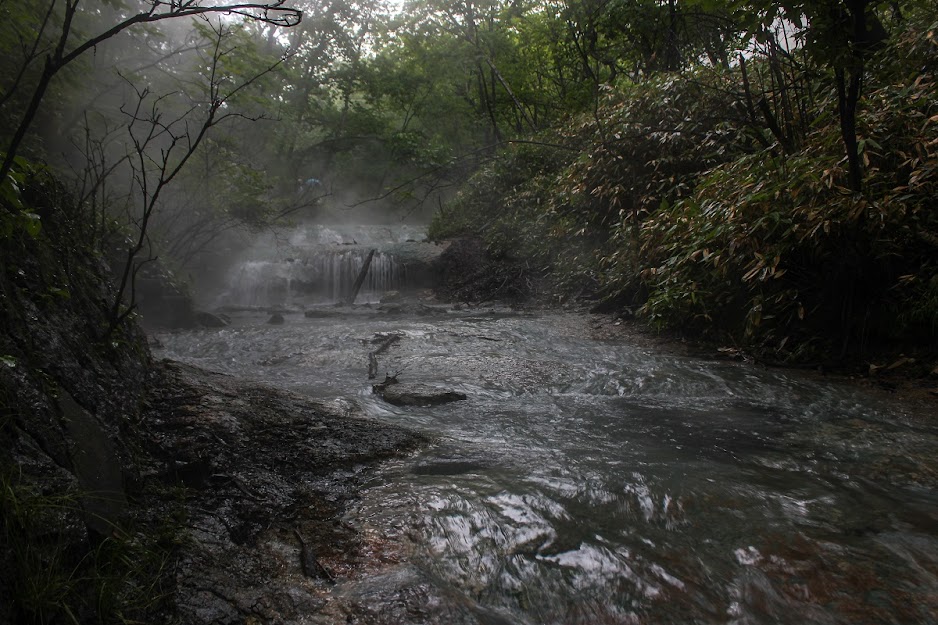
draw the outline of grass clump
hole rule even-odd
[[[166,599],[167,569],[171,562],[176,533],[170,520],[162,520],[160,528],[112,525],[108,535],[102,536],[86,530],[80,492],[56,489],[50,492],[27,480],[19,470],[8,469],[0,473],[0,541],[3,545],[5,586],[12,595],[9,602],[12,622],[28,624],[89,623],[112,624],[142,623]]]

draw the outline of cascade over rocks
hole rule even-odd
[[[414,240],[424,236],[423,230],[399,226],[346,226],[300,225],[287,235],[288,243],[284,245],[263,239],[246,252],[241,260],[229,269],[228,282],[218,301],[223,307],[267,307],[281,305],[338,303],[347,300],[361,271],[370,255],[371,250],[375,250],[361,287],[357,302],[378,302],[386,292],[432,287],[436,284],[439,273],[437,263],[446,246]]]

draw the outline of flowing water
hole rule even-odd
[[[240,261],[233,263],[224,288],[218,299],[218,305],[234,308],[307,305],[341,301],[350,291],[371,250],[376,250],[357,302],[377,301],[383,292],[409,287],[407,267],[393,252],[396,246],[407,243],[420,248],[418,241],[425,238],[426,231],[423,227],[356,226],[301,224],[285,232],[271,233],[258,239],[244,252]]]
[[[927,415],[910,413],[861,391],[781,370],[766,370],[742,363],[699,360],[632,343],[591,338],[587,315],[442,309],[427,317],[393,317],[360,306],[344,314],[313,318],[287,314],[285,325],[267,326],[265,313],[238,313],[228,328],[162,335],[162,355],[318,396],[351,398],[369,416],[429,433],[435,442],[415,455],[390,462],[376,474],[349,517],[376,546],[375,565],[366,575],[340,582],[331,593],[345,605],[348,623],[521,623],[526,624],[675,623],[816,624],[938,623],[938,430]],[[371,392],[367,356],[376,333],[398,333],[403,337],[379,357],[381,372],[466,393],[468,400],[424,409],[391,407]]]

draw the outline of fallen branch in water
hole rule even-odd
[[[354,302],[360,290],[367,275],[377,249],[371,249],[364,261],[363,265],[349,294],[345,302],[347,306],[351,306]]]
[[[373,385],[372,389],[374,394],[380,394],[384,392],[388,386],[400,383],[397,378],[400,372],[398,372],[393,375],[387,374],[383,383]]]
[[[369,365],[368,366],[368,379],[375,379],[377,375],[378,365],[377,356],[387,350],[392,345],[399,341],[403,335],[399,334],[391,334],[381,338],[378,347],[368,354]],[[377,335],[377,337],[381,337],[383,335]]]

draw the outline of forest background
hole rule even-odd
[[[938,334],[938,113],[938,11],[931,2],[812,1],[775,3],[658,0],[357,2],[342,0],[241,3],[145,0],[0,0],[0,140],[5,147],[0,183],[4,208],[0,232],[4,242],[45,236],[62,219],[73,240],[111,262],[115,283],[105,335],[135,313],[135,281],[159,257],[164,270],[183,276],[211,256],[231,231],[257,230],[292,219],[314,219],[328,206],[372,205],[394,216],[432,212],[431,237],[481,240],[487,261],[452,293],[469,299],[496,296],[559,302],[585,298],[682,333],[710,336],[784,363],[830,361],[881,350],[934,351]]]

